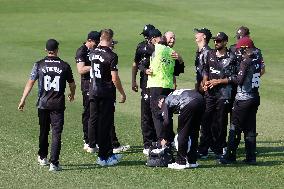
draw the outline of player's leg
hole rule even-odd
[[[88,135],[88,125],[90,114],[89,97],[89,92],[87,91],[82,91],[83,101],[83,110],[82,117],[83,133],[83,139],[85,144],[84,147],[85,151],[87,148],[87,146],[89,142]]]
[[[39,140],[39,147],[38,154],[41,160],[42,160],[45,158],[47,158],[48,152],[49,143],[48,142],[48,137],[50,129],[50,118],[49,111],[47,110],[42,109],[38,109],[38,113],[40,129]]]
[[[141,128],[142,132],[144,149],[149,149],[149,148],[152,144],[152,142],[156,142],[157,140],[156,132],[153,121],[150,105],[150,94],[148,89],[144,89],[146,90],[142,90],[141,95]]]
[[[213,131],[214,145],[214,151],[217,156],[217,158],[220,158],[223,153],[223,148],[225,148],[227,146],[226,141],[227,132],[228,116],[228,111],[229,101],[225,99],[217,99],[216,104],[215,120],[212,126]]]
[[[244,126],[245,140],[246,159],[244,161],[249,164],[255,164],[256,162],[256,135],[257,137],[256,128],[256,116],[259,104],[259,96],[258,98],[249,100],[250,106],[247,117],[247,120]]]
[[[88,152],[96,152],[97,136],[98,117],[99,113],[98,99],[96,96],[94,99],[90,99],[90,116],[88,124],[88,135],[90,151]]]
[[[98,134],[97,133],[98,138],[97,139],[99,147],[99,151],[98,155],[101,159],[105,160],[113,154],[112,149],[112,143],[111,134],[113,126],[114,112],[114,102],[112,99],[104,98],[100,98],[98,105],[99,109],[98,124],[98,130],[97,128]]]
[[[215,102],[214,98],[208,95],[205,95],[205,99],[206,105],[205,111],[202,118],[201,126],[200,139],[200,143],[198,149],[199,154],[200,158],[206,158],[208,155],[208,150],[209,148],[212,144],[212,136],[211,125],[212,125],[215,108]]]
[[[190,111],[192,118],[188,124],[189,124],[190,131],[189,129],[189,134],[191,141],[191,146],[189,151],[187,155],[188,163],[193,166],[195,165],[199,166],[198,165],[196,162],[198,157],[197,149],[198,151],[198,141],[200,126],[200,124],[202,120],[203,114],[205,110],[205,103],[203,99],[197,99],[193,101],[192,101],[190,105]]]
[[[53,167],[53,169],[61,170],[61,168],[59,165],[59,159],[61,148],[61,135],[63,130],[64,120],[64,110],[54,110],[50,112],[51,123],[52,133],[52,138],[51,151],[50,160],[51,164],[50,171]],[[53,165],[54,167],[51,166]]]
[[[247,106],[245,101],[241,101],[237,100],[234,103],[232,113],[232,121],[230,127],[228,139],[228,144],[227,151],[223,158],[220,159],[220,163],[224,164],[228,164],[232,163],[236,161],[236,151],[240,142],[241,136],[241,132],[243,129],[243,125],[246,119],[246,114],[248,114],[246,106]]]

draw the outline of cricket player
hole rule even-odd
[[[47,159],[48,153],[48,145],[49,147],[48,137],[51,126],[52,132],[52,137],[50,158],[50,166],[49,171],[60,171],[62,169],[59,163],[59,158],[61,147],[61,134],[63,130],[65,105],[65,96],[66,80],[69,84],[70,92],[68,98],[70,102],[74,100],[75,91],[76,87],[72,72],[70,65],[58,57],[58,49],[59,43],[54,39],[49,39],[46,43],[46,48],[47,56],[41,60],[37,61],[34,65],[29,79],[25,87],[22,97],[18,106],[19,111],[23,111],[25,105],[25,101],[37,80],[38,80],[38,99],[37,104],[40,129],[39,141],[38,162],[40,165],[44,166],[49,164]]]
[[[113,154],[112,140],[111,137],[112,129],[114,121],[114,106],[116,95],[115,91],[118,90],[121,96],[119,97],[121,98],[120,103],[124,103],[126,99],[126,96],[119,77],[117,63],[118,65],[118,57],[116,53],[112,51],[113,35],[113,31],[110,29],[101,30],[100,45],[90,52],[91,67],[91,83],[89,99],[90,99],[90,115],[88,137],[89,135],[89,144],[90,148],[95,148],[97,142],[99,149],[97,163],[102,166],[112,166],[118,163],[121,158],[120,154]]]
[[[75,59],[78,73],[81,75],[81,90],[83,98],[83,109],[82,118],[83,132],[83,136],[84,144],[83,149],[89,152],[92,150],[89,148],[88,131],[88,123],[90,114],[89,103],[89,95],[90,75],[91,63],[89,59],[89,53],[92,48],[96,48],[99,43],[100,39],[100,32],[94,31],[92,31],[88,33],[86,41],[82,44],[80,48],[77,49]]]
[[[168,167],[174,169],[178,169],[193,168],[198,167],[197,158],[197,152],[199,131],[200,125],[202,118],[203,113],[205,109],[205,103],[204,99],[200,93],[195,90],[184,89],[180,89],[174,91],[164,98],[164,96],[160,97],[159,104],[160,109],[161,107],[161,112],[163,119],[163,125],[165,128],[169,127],[171,118],[173,117],[173,114],[179,114],[178,118],[177,139],[177,153],[176,162],[168,165]],[[191,145],[189,147],[189,137]]]
[[[228,78],[228,82],[237,84],[237,92],[234,103],[232,113],[232,119],[229,133],[228,142],[228,146],[227,151],[223,158],[219,159],[221,164],[230,164],[236,162],[236,151],[240,142],[241,136],[241,132],[245,133],[244,134],[246,157],[244,161],[245,163],[254,165],[256,162],[256,116],[258,108],[260,104],[260,98],[258,90],[260,86],[261,66],[261,58],[258,53],[256,53],[254,44],[252,40],[248,37],[244,37],[237,42],[236,48],[238,52],[242,55],[242,60],[240,63],[238,72],[237,76],[233,76]]]

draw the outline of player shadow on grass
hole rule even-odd
[[[105,168],[101,166],[96,164],[96,163],[93,164],[66,164],[62,165],[63,169],[63,171],[79,170],[90,169],[96,169]]]
[[[96,169],[107,168],[108,166],[103,167],[95,163],[93,164],[66,164],[62,165],[63,169],[63,171],[79,170],[90,169]],[[118,162],[120,163],[112,167],[129,166],[136,166],[145,165],[145,161],[120,161],[122,162]]]

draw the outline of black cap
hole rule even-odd
[[[207,44],[209,42],[212,37],[212,34],[210,30],[206,28],[203,28],[199,29],[195,28],[194,31],[194,32],[199,33],[203,33],[206,37]]]
[[[228,36],[223,32],[218,32],[220,33],[216,33],[218,34],[214,37],[211,38],[214,39],[216,41],[217,40],[224,41],[228,41]]]
[[[48,41],[47,39],[46,46],[46,50],[49,51],[56,51],[54,50],[58,49],[59,43],[54,39],[49,39]]]
[[[160,37],[162,36],[161,32],[157,29],[152,29],[154,30],[150,30],[148,36],[149,39],[153,38]]]
[[[241,26],[236,32],[236,38],[239,39],[242,37],[245,37],[249,35],[250,33],[249,28],[245,27],[246,26]]]
[[[149,37],[149,31],[155,29],[155,26],[151,25],[152,24],[148,24],[144,26],[143,31],[139,34],[141,35],[142,34],[147,37]]]
[[[101,33],[96,31],[92,31],[88,34],[87,39],[88,40],[92,40],[97,42],[101,40],[100,39]]]

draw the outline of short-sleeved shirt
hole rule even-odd
[[[112,81],[112,77],[111,72],[114,71],[118,71],[118,66],[117,68],[118,61],[118,57],[116,53],[112,51],[109,47],[104,46],[100,46],[90,51],[91,69],[91,74],[90,72],[91,77],[90,94],[89,98],[91,99],[95,97],[112,98],[116,99],[115,98],[115,87]]]
[[[170,122],[169,121],[173,114],[179,114],[183,109],[183,108],[189,104],[194,100],[199,100],[201,103],[204,102],[204,99],[200,93],[196,92],[196,90],[186,89],[178,89],[180,90],[176,90],[169,94],[165,99],[163,104],[161,108],[162,115],[164,120],[164,125],[168,125],[166,124]]]
[[[260,85],[260,81],[261,63],[261,58],[255,54],[254,54],[250,57],[242,60],[240,63],[237,75],[229,78],[229,81],[234,83],[238,85],[237,88],[236,100],[246,100],[251,99],[257,97],[259,97],[259,94],[258,89]]]
[[[85,63],[85,66],[91,66],[91,61],[89,59],[89,55],[90,51],[85,44],[85,42],[81,47],[77,49],[76,55],[75,57],[76,63],[83,62]],[[81,75],[81,79],[84,80],[89,80],[90,78],[90,72],[88,72],[86,73]]]
[[[148,76],[145,72],[149,67],[150,63],[150,58],[152,54],[154,51],[154,46],[146,41],[142,41],[144,42],[140,42],[137,46],[135,53],[134,61],[136,65],[140,71],[140,87],[142,90],[146,88],[147,84]]]
[[[56,110],[65,109],[65,94],[64,96],[66,85],[66,81],[70,83],[74,82],[73,74],[70,65],[62,60],[58,57],[48,57],[48,56],[43,59],[35,63],[31,72],[30,79],[36,81],[34,80],[38,80],[38,89],[39,89],[37,105],[39,109],[43,109]]]
[[[203,74],[204,68],[207,58],[208,52],[212,49],[207,45],[205,45],[201,50],[197,50],[196,52],[195,63],[196,79],[196,83],[199,85],[203,79]]]
[[[206,63],[204,67],[204,74],[206,77],[207,75],[209,80],[216,79],[221,79],[228,78],[233,75],[235,74],[236,68],[235,70],[236,64],[236,58],[228,49],[224,56],[218,57],[216,55],[216,50],[210,50],[207,57]],[[221,84],[216,86],[215,85],[212,89],[208,89],[207,94],[217,96],[218,98],[225,99],[230,99],[231,97],[231,92],[232,88],[231,84]]]
[[[261,61],[261,69],[264,69],[265,67],[265,63],[260,49],[256,48],[254,48],[253,53],[257,56],[259,56],[259,58]],[[236,44],[234,44],[230,46],[229,50],[234,54],[235,54],[238,60],[238,62],[239,64],[242,60],[241,56],[243,55],[237,53]]]

